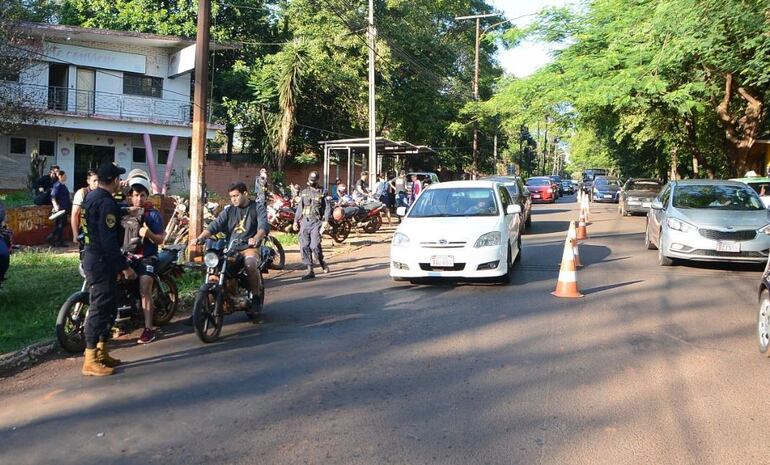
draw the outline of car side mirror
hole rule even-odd
[[[406,207],[402,206],[401,206],[397,208],[396,211],[397,216],[402,217],[406,215],[407,209]]]
[[[654,199],[651,203],[651,208],[655,210],[663,210],[664,208],[663,203],[658,199]]]
[[[508,205],[506,209],[506,214],[508,215],[515,214],[519,214],[521,213],[521,209],[520,205],[516,204],[514,205]]]

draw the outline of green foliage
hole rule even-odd
[[[6,209],[16,207],[34,205],[29,191],[15,191],[7,193],[0,194],[0,200],[3,204]]]

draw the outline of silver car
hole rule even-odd
[[[755,191],[743,183],[720,180],[685,180],[669,182],[652,203],[647,218],[645,241],[646,247],[651,250],[658,249],[658,261],[661,266],[671,265],[674,259],[683,259],[705,261],[766,262],[770,251],[770,215]]]

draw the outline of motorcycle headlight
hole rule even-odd
[[[209,252],[204,255],[204,263],[206,267],[210,268],[214,268],[218,266],[219,262],[219,257],[216,253],[210,252]]]
[[[393,237],[392,243],[394,246],[398,246],[405,247],[409,245],[410,241],[410,239],[405,234],[399,233],[395,233]]]
[[[697,228],[692,225],[679,219],[673,218],[667,218],[667,226],[671,229],[678,231],[685,232],[689,232]]]
[[[767,234],[765,235],[770,235],[770,224],[768,224],[757,230],[758,233]]]
[[[492,246],[499,246],[501,242],[501,233],[498,231],[491,231],[493,232],[486,233],[479,237],[474,246],[476,248]]]

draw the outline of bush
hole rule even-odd
[[[18,207],[22,206],[35,205],[28,191],[14,191],[4,194],[0,194],[0,199],[5,207],[6,209]]]

